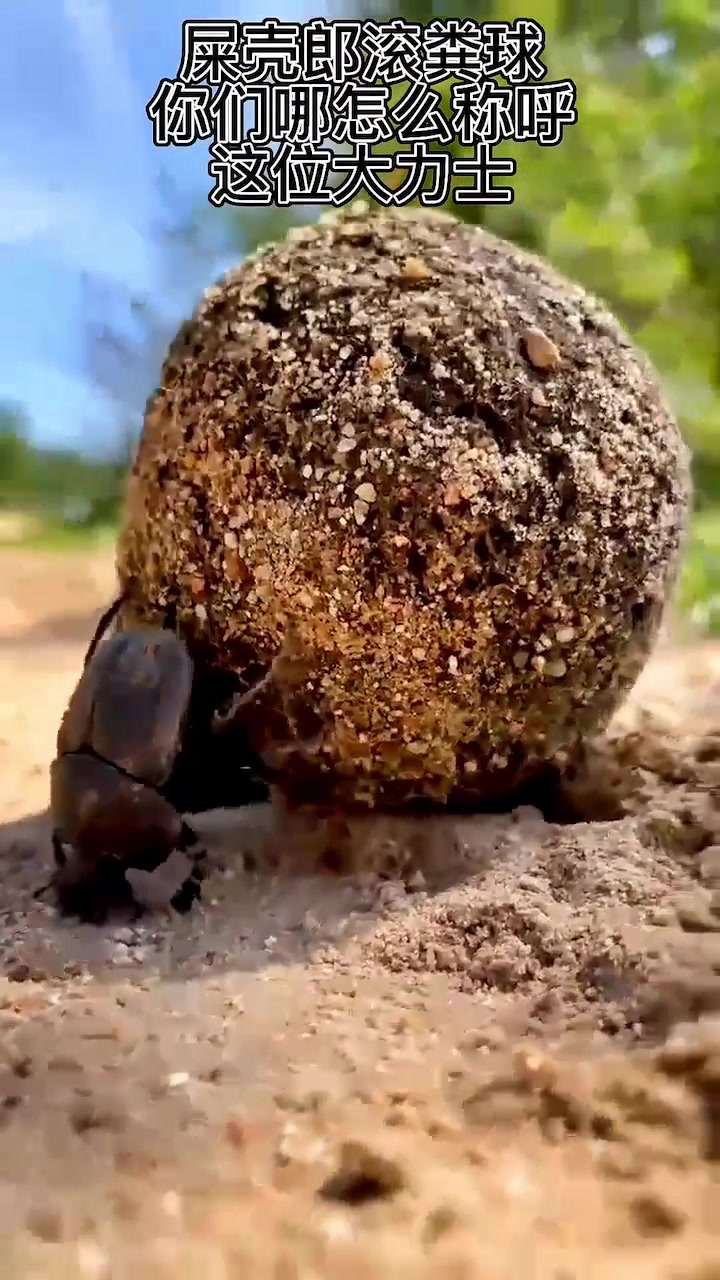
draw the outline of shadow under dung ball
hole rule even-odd
[[[688,455],[649,366],[601,305],[536,258],[444,215],[350,210],[258,253],[209,290],[169,351],[132,472],[117,565],[135,616],[179,626],[198,663],[234,670],[250,685],[283,651],[301,660],[276,663],[260,697],[247,705],[251,741],[282,774],[286,797],[351,805],[402,806],[418,796],[437,801],[490,801],[527,779],[555,754],[602,727],[638,677],[652,646],[676,573],[689,500]]]

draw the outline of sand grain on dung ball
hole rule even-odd
[[[688,496],[686,451],[647,366],[603,309],[536,259],[448,217],[386,213],[345,217],[293,232],[286,242],[256,255],[211,288],[172,346],[148,415],[129,487],[127,523],[119,547],[120,580],[131,590],[133,615],[177,622],[201,660],[233,668],[250,682],[269,665],[289,638],[304,661],[299,678],[278,678],[250,725],[257,746],[282,765],[287,790],[346,802],[401,804],[419,793],[436,799],[497,793],[607,719],[645,664],[675,572]]]

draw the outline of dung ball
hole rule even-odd
[[[169,350],[158,391],[149,405],[128,488],[126,522],[118,544],[118,571],[134,617],[180,627],[199,665],[233,671],[244,689],[264,677],[261,695],[246,700],[247,731],[289,797],[343,805],[402,807],[415,802],[494,801],[606,723],[644,667],[675,579],[689,502],[688,455],[650,366],[601,305],[538,258],[442,214],[352,210],[291,233],[283,244],[263,249],[209,289]]]

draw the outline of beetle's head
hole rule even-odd
[[[87,923],[101,924],[114,915],[138,914],[130,885],[125,875],[128,864],[117,854],[100,853],[92,861],[75,849],[55,840],[55,870],[50,884],[58,907],[63,915],[76,917]]]
[[[182,819],[172,805],[154,789],[120,771],[114,766],[89,754],[78,753],[59,757],[51,767],[51,808],[54,830],[53,844],[55,860],[54,889],[59,908],[63,913],[95,920],[126,910],[134,904],[132,890],[125,873],[129,867],[151,872],[166,860],[181,839],[183,828]]]

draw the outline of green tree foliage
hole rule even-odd
[[[4,510],[33,512],[48,522],[90,524],[112,519],[116,513],[118,491],[122,473],[114,461],[91,459],[71,450],[44,449],[34,446],[29,438],[27,420],[22,410],[13,404],[0,405],[0,513]]]
[[[21,408],[11,404],[0,405],[0,502],[6,500],[8,495],[24,486],[26,482],[28,457],[28,448],[26,440],[26,422]]]

